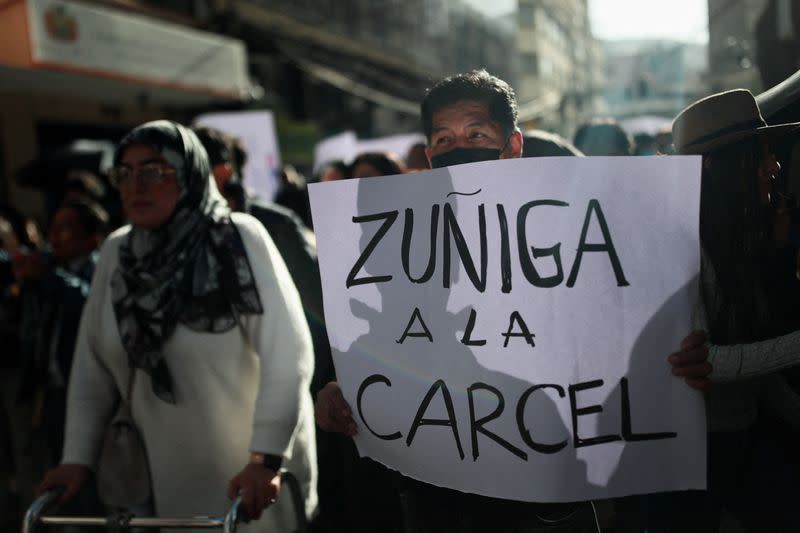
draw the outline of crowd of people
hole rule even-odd
[[[753,95],[744,89],[715,94],[690,105],[676,117],[671,131],[633,139],[612,119],[599,119],[579,127],[572,143],[548,131],[520,131],[513,88],[485,71],[472,71],[438,81],[421,102],[421,127],[427,141],[402,154],[371,152],[323,166],[317,181],[399,175],[472,162],[522,157],[701,154],[700,288],[692,330],[678,346],[664,346],[664,367],[705,395],[708,424],[708,490],[647,495],[602,502],[532,504],[468,494],[416,481],[359,455],[351,438],[360,430],[337,382],[323,316],[321,281],[304,179],[292,168],[283,169],[283,190],[273,202],[250,193],[242,179],[247,152],[236,138],[220,131],[161,120],[137,126],[118,144],[109,176],[100,177],[80,168],[66,176],[42,236],[33,221],[8,205],[0,210],[0,274],[2,278],[0,382],[0,527],[13,530],[34,493],[60,488],[63,508],[83,514],[104,514],[103,494],[96,490],[95,471],[107,424],[122,400],[128,405],[147,452],[152,495],[135,510],[166,516],[222,515],[237,495],[249,520],[246,531],[291,531],[297,528],[297,512],[309,520],[311,531],[512,531],[720,531],[734,523],[738,531],[796,531],[800,526],[794,503],[800,475],[793,445],[800,405],[798,376],[791,370],[800,359],[800,259],[789,173],[781,171],[777,148],[800,140],[800,124],[766,125]],[[291,471],[300,484],[300,503],[283,495],[281,469]],[[122,217],[108,199],[117,193]]]

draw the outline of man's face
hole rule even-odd
[[[180,194],[180,188],[174,167],[170,168],[160,153],[150,146],[142,144],[133,144],[125,148],[120,160],[120,166],[128,168],[131,173],[130,178],[119,184],[119,188],[123,209],[126,215],[133,224],[151,230],[157,228],[163,224],[169,219],[177,204]],[[142,167],[161,165],[163,174],[158,179],[142,179],[141,174]]]
[[[431,136],[426,152],[429,160],[433,157],[449,152],[456,148],[485,148],[501,150],[500,158],[521,157],[522,139],[521,133],[517,131],[507,138],[501,126],[490,118],[488,104],[478,101],[464,100],[442,108],[433,113]]]

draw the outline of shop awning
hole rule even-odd
[[[101,98],[105,101],[125,101],[146,99],[149,104],[193,105],[222,100],[248,100],[253,90],[248,74],[246,49],[241,41],[136,14],[120,12],[110,8],[61,0],[13,0],[0,8],[0,89],[66,94],[76,93],[89,98]]]

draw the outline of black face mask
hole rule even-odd
[[[431,164],[432,168],[440,168],[460,164],[470,163],[483,161],[498,160],[509,144],[511,136],[509,136],[501,149],[487,148],[469,148],[459,147],[442,154],[431,157]]]
[[[447,152],[431,157],[431,164],[432,168],[437,168],[448,167],[453,165],[500,159],[501,150],[494,148],[470,148],[458,147]]]

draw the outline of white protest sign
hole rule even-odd
[[[281,159],[273,113],[269,111],[241,111],[237,112],[224,112],[203,114],[196,118],[195,123],[199,125],[211,127],[217,129],[240,139],[249,154],[243,170],[244,183],[247,188],[252,190],[268,200],[273,199],[279,188],[278,174],[281,168]]]
[[[323,284],[326,321],[339,383],[360,430],[355,439],[359,452],[418,480],[453,489],[512,500],[551,502],[584,500],[629,494],[705,488],[705,418],[702,396],[671,374],[666,358],[689,331],[698,271],[699,157],[617,158],[539,158],[484,162],[406,175],[314,184],[310,190]]]

